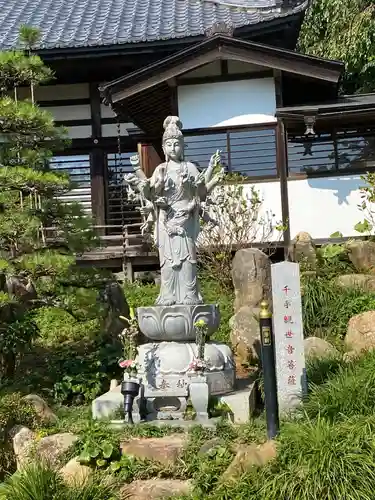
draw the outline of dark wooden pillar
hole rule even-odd
[[[288,258],[290,243],[291,241],[290,224],[288,190],[287,155],[287,143],[285,129],[283,122],[279,118],[276,133],[276,140],[277,166],[280,182],[281,199],[282,221],[285,228],[283,233],[284,253],[285,258]]]
[[[105,172],[105,157],[103,149],[100,146],[100,140],[102,136],[101,123],[101,105],[100,96],[97,83],[90,83],[90,101],[91,113],[92,135],[92,142],[93,148],[90,155],[91,175],[91,190],[92,212],[96,225],[105,225],[106,220],[105,205],[105,181],[106,177]],[[101,230],[99,234],[103,234]]]
[[[162,161],[159,155],[153,146],[149,144],[145,144],[139,143],[138,146],[138,153],[140,158],[140,162],[143,170],[147,177],[151,177],[155,169]]]

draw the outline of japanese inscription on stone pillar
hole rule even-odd
[[[290,262],[281,262],[271,266],[273,313],[273,321],[275,344],[275,354],[279,411],[284,412],[295,408],[300,402],[301,398],[307,390],[303,335],[302,311],[300,281],[299,264]]]

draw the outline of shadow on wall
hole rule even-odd
[[[308,184],[310,188],[317,190],[328,190],[333,191],[333,195],[337,198],[339,205],[345,204],[349,205],[349,199],[348,199],[352,192],[360,191],[358,190],[364,185],[364,181],[360,177],[359,175],[354,175],[350,176],[339,176],[333,177],[311,178],[308,179]]]

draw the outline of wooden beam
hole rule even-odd
[[[291,239],[290,226],[290,215],[289,211],[288,188],[287,159],[287,144],[285,131],[283,122],[279,119],[276,131],[276,159],[280,182],[281,202],[282,218],[282,222],[285,229],[283,232],[284,252],[285,259],[288,258]]]
[[[339,76],[337,71],[326,68],[313,66],[307,62],[301,60],[297,62],[288,60],[286,55],[283,57],[279,54],[275,55],[246,50],[241,48],[230,48],[223,45],[221,48],[221,53],[224,59],[235,60],[247,63],[255,64],[266,67],[291,73],[305,76],[310,78],[337,83]]]
[[[183,73],[189,72],[198,67],[213,61],[221,59],[221,51],[217,48],[207,53],[200,56],[198,56],[192,60],[181,63],[165,71],[157,74],[152,77],[138,83],[122,91],[116,92],[112,95],[112,101],[114,104],[142,91],[146,90],[175,77]]]

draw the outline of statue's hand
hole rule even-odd
[[[181,183],[184,184],[188,183],[190,179],[189,173],[187,169],[187,167],[181,174]]]
[[[139,167],[140,167],[140,159],[138,154],[136,154],[130,157],[130,162],[133,168],[135,169]]]
[[[219,180],[217,181],[219,181],[223,180],[225,176],[225,168],[223,167],[215,177]]]
[[[218,150],[211,156],[209,164],[209,168],[215,167],[221,163],[221,152],[222,151]]]
[[[196,176],[195,181],[196,186],[199,186],[205,184],[205,173],[203,172],[201,172]]]
[[[171,226],[167,226],[166,231],[167,229],[167,234],[170,236],[176,235],[183,236],[184,234],[184,230],[182,227],[175,225]]]

